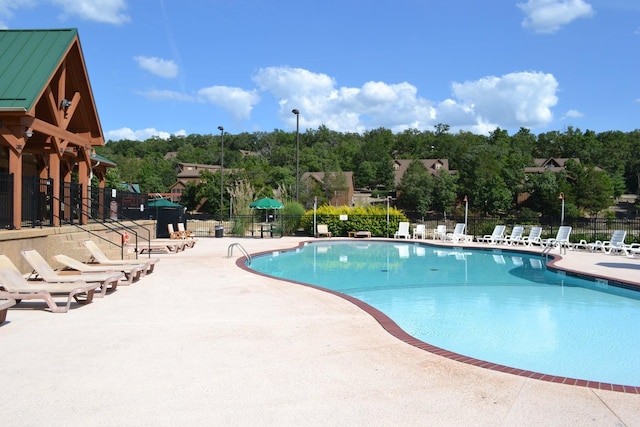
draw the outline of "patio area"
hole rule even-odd
[[[8,426],[41,425],[282,425],[595,425],[599,426],[640,425],[640,395],[552,383],[498,372],[446,359],[407,344],[390,335],[372,317],[348,301],[328,293],[246,272],[235,265],[242,252],[237,250],[227,259],[228,246],[238,242],[250,253],[294,247],[311,238],[244,239],[226,238],[200,238],[194,248],[172,254],[161,254],[154,273],[87,306],[77,306],[65,314],[52,314],[41,309],[42,305],[26,302],[8,311],[7,323],[0,327],[0,374],[3,386],[2,424]],[[569,250],[556,267],[640,284],[640,259]]]

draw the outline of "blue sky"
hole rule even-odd
[[[383,127],[399,132],[409,128],[432,131],[437,123],[449,124],[454,132],[462,130],[486,134],[498,127],[515,133],[522,126],[537,134],[548,131],[563,131],[569,126],[598,132],[610,130],[630,131],[640,128],[640,0],[294,0],[0,0],[0,28],[77,28],[105,139],[144,139],[154,136],[219,133],[220,124],[230,133],[295,129],[294,107],[300,111],[300,130],[324,125],[339,132],[358,132]]]

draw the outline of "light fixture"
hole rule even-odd
[[[296,202],[300,201],[299,200],[299,115],[300,113],[298,109],[292,109],[292,113],[296,115],[296,190]]]
[[[60,104],[60,109],[62,109],[66,112],[71,105],[71,101],[70,101],[65,98],[63,98]]]
[[[221,176],[220,179],[221,183],[220,190],[220,221],[223,221],[223,208],[224,176],[224,126],[218,126],[218,130],[220,130],[221,134],[221,149],[220,172]]]
[[[31,138],[33,135],[33,130],[30,128],[25,128],[24,135],[27,138]]]

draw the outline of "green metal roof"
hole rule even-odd
[[[98,154],[91,154],[91,159],[95,161],[105,165],[106,166],[115,167],[116,165],[114,162]]]
[[[50,29],[48,30],[0,30],[0,111],[4,109],[29,111],[38,100],[40,94],[61,62],[73,41],[77,36],[77,29]]]

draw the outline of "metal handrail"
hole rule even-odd
[[[230,245],[229,245],[228,249],[227,258],[231,258],[233,253],[233,249],[234,247],[238,247],[248,260],[248,264],[251,264],[252,260],[251,255],[244,249],[240,243],[234,243]]]

